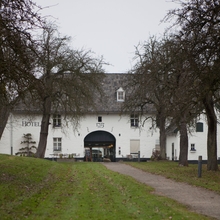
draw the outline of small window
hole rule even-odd
[[[195,144],[191,144],[191,151],[196,151],[195,146]]]
[[[117,101],[119,101],[123,102],[125,99],[125,91],[120,87],[117,91]]]
[[[198,122],[197,124],[196,122],[196,132],[203,132],[203,123],[202,122]]]
[[[98,122],[102,122],[102,116],[98,116]]]
[[[138,127],[139,125],[139,118],[138,114],[132,114],[130,117],[130,123],[131,127]]]
[[[62,149],[62,138],[53,138],[53,150],[56,151],[61,151]]]
[[[53,127],[61,127],[61,115],[53,115]]]

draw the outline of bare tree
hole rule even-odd
[[[169,58],[167,52],[168,52],[164,45],[164,39],[159,41],[153,37],[140,48],[137,47],[136,54],[137,62],[132,71],[131,78],[128,83],[131,90],[129,97],[125,103],[124,109],[129,109],[133,111],[137,111],[141,112],[142,116],[147,115],[150,110],[154,109],[157,118],[153,118],[153,124],[160,128],[160,155],[162,159],[166,159],[166,135],[167,119],[169,108],[168,110],[169,105],[168,104],[170,99],[171,93],[169,89],[169,76],[170,72],[169,65]],[[145,118],[146,121],[149,118]]]
[[[134,71],[130,81],[129,88],[133,88],[128,100],[125,104],[126,108],[137,110],[141,111],[143,115],[149,111],[149,104],[151,104],[156,112],[156,123],[160,130],[160,150],[162,158],[165,158],[166,154],[166,132],[171,128],[180,130],[180,146],[179,165],[188,166],[188,125],[192,124],[195,118],[201,111],[194,103],[196,92],[195,85],[192,85],[192,81],[194,76],[189,69],[187,47],[180,42],[173,36],[170,36],[158,41],[154,38],[147,43],[144,44],[144,51],[137,50],[138,61],[133,71]]]
[[[79,119],[86,111],[94,109],[94,93],[101,90],[100,83],[103,76],[102,59],[96,59],[90,51],[79,51],[70,49],[69,38],[60,36],[60,35],[55,26],[50,25],[45,28],[39,43],[38,54],[38,58],[36,61],[36,71],[38,74],[38,79],[32,94],[40,104],[42,115],[40,138],[37,153],[37,157],[42,158],[44,157],[47,141],[49,122],[51,114],[63,114],[70,120],[74,123],[77,123]]]
[[[176,24],[180,26],[178,36],[184,43],[190,45],[191,49],[188,59],[190,63],[191,72],[195,75],[196,80],[192,83],[199,84],[200,92],[198,95],[197,99],[202,102],[206,113],[208,124],[208,138],[207,147],[208,157],[207,170],[218,170],[217,157],[217,117],[215,111],[215,105],[218,101],[217,97],[219,93],[219,84],[220,80],[219,73],[220,67],[219,62],[220,58],[220,43],[219,39],[220,33],[220,5],[219,1],[211,0],[189,0],[191,1],[174,0],[174,2],[180,3],[182,7],[181,8],[170,11],[167,17],[168,18],[175,16],[176,18]]]
[[[170,84],[169,89],[172,93],[170,97],[169,105],[169,109],[168,116],[172,118],[171,127],[174,123],[180,134],[180,146],[179,165],[188,166],[188,134],[190,131],[187,127],[194,125],[196,117],[200,114],[202,110],[200,107],[201,102],[195,101],[197,98],[197,94],[199,90],[197,86],[191,82],[196,82],[195,76],[190,69],[190,66],[188,58],[189,45],[186,45],[182,42],[175,36],[170,36],[170,40],[166,42],[166,47],[169,52],[170,64],[170,71],[169,80]]]
[[[4,130],[10,111],[16,103],[19,96],[21,97],[33,78],[33,53],[31,52],[34,48],[34,42],[31,36],[31,32],[37,27],[41,27],[41,18],[36,12],[39,8],[30,0],[14,0],[10,1],[6,0],[0,0],[0,11],[1,9],[0,18],[0,116],[1,120],[0,127],[0,139]]]

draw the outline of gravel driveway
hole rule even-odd
[[[125,164],[116,162],[112,163],[111,162],[107,162],[102,164],[111,170],[122,174],[127,175],[132,177],[138,181],[146,184],[154,188],[156,194],[167,197],[171,198],[179,202],[188,206],[192,210],[207,216],[213,217],[220,220],[220,195],[208,190],[199,187],[191,186],[185,183],[176,182],[161,176],[148,173],[138,169]]]

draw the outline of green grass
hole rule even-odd
[[[196,164],[191,164],[190,163],[188,167],[178,166],[178,162],[164,161],[155,161],[151,162],[142,162],[140,163],[136,162],[132,162],[126,163],[132,166],[143,170],[152,173],[162,175],[173,180],[181,182],[185,182],[192,185],[198,186],[212,190],[220,194],[220,171],[211,171],[207,171],[206,166],[204,163],[202,166],[202,176],[200,179],[198,176],[198,165]],[[220,166],[219,169],[220,170]]]
[[[47,219],[60,220],[83,219],[108,220],[115,219],[119,220],[140,219],[159,219],[191,219],[211,219],[188,211],[186,207],[170,199],[152,194],[153,189],[143,184],[137,182],[132,178],[107,170],[101,163],[88,163],[84,162],[70,163],[58,163],[40,159],[0,155],[0,219],[14,220],[18,219],[49,220]]]

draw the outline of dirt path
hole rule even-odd
[[[220,219],[220,195],[208,190],[198,187],[191,186],[187,184],[183,183],[176,182],[161,176],[148,173],[138,169],[122,163],[103,163],[107,168],[111,170],[122,174],[127,175],[132,177],[138,181],[146,184],[154,188],[156,194],[168,197],[188,206],[192,210],[201,214],[216,218],[216,219]]]

